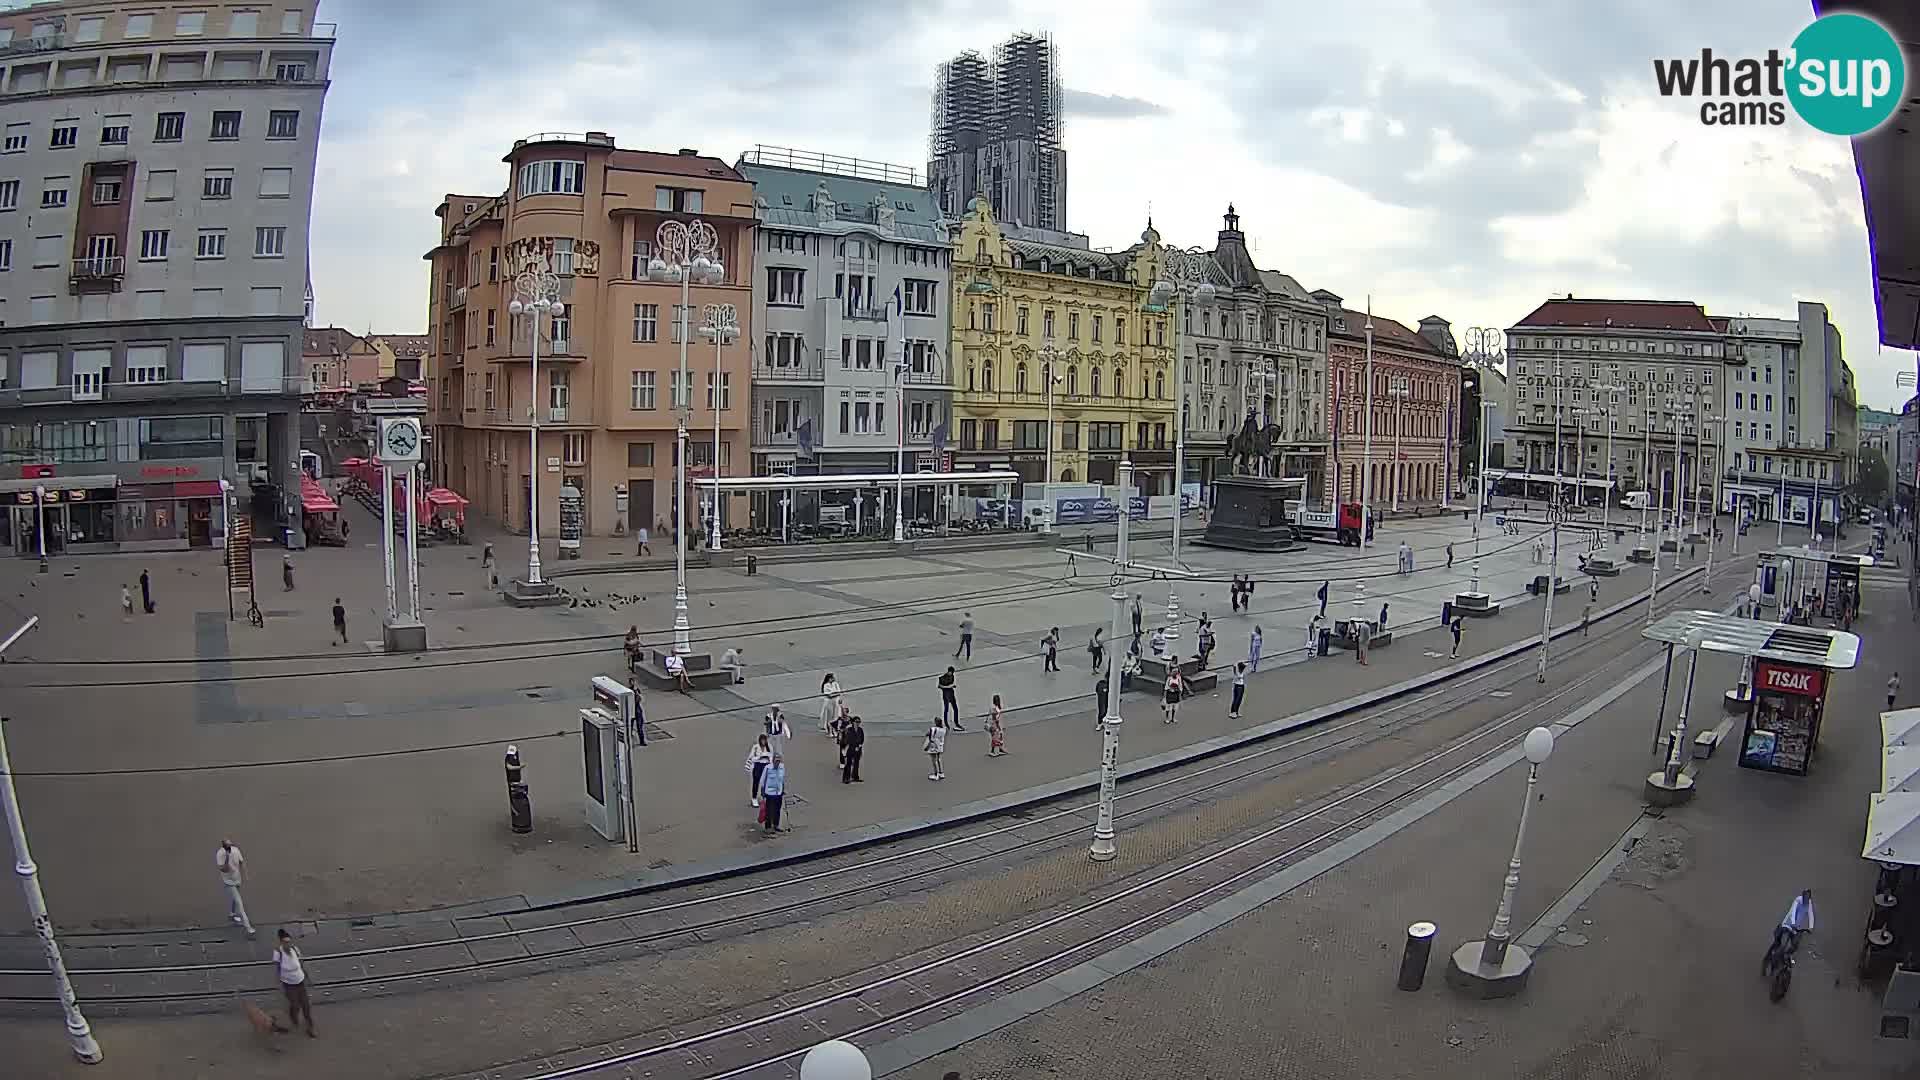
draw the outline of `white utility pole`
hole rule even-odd
[[[1549,507],[1551,555],[1543,608],[1543,621],[1536,677],[1538,683],[1546,682],[1551,640],[1553,601],[1557,586],[1559,524],[1565,510],[1560,505],[1563,395],[1560,358],[1557,354],[1554,361],[1553,384],[1554,428],[1553,494]]]
[[[1364,403],[1365,411],[1363,457],[1363,467],[1361,477],[1361,547],[1371,547],[1372,541],[1371,495],[1371,449],[1373,430],[1373,328],[1371,313],[1370,294],[1367,303],[1367,314],[1364,326],[1365,350],[1365,368],[1364,373],[1366,385]]]
[[[71,1051],[78,1060],[87,1064],[99,1063],[104,1056],[80,1008],[60,951],[31,854],[5,743],[4,717],[0,717],[0,808],[4,811],[15,857],[15,872],[21,884],[28,912],[38,934],[64,1015]],[[39,616],[33,616],[0,643],[0,658],[15,643],[37,626]]]

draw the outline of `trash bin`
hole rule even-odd
[[[1401,991],[1417,991],[1422,987],[1429,962],[1434,938],[1437,932],[1437,925],[1428,921],[1414,922],[1408,927],[1397,985]]]
[[[1451,623],[1453,615],[1453,605],[1452,601],[1443,601],[1440,619],[1442,625],[1447,625]]]
[[[1319,631],[1319,636],[1317,646],[1317,652],[1319,656],[1324,657],[1328,655],[1330,646],[1331,632],[1329,629],[1323,628]]]
[[[526,834],[533,830],[533,825],[528,785],[523,782],[509,784],[509,794],[511,825],[513,833]]]

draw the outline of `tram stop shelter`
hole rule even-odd
[[[905,524],[926,520],[917,500],[919,492],[932,491],[934,512],[944,506],[946,522],[979,518],[976,507],[959,505],[961,497],[973,492],[990,510],[989,523],[1009,526],[1019,519],[1011,495],[1022,479],[1016,471],[1001,469],[941,472],[796,474],[748,477],[701,478],[691,482],[709,501],[717,494],[744,492],[756,497],[756,518],[760,527],[788,541],[796,530],[813,533],[832,522],[850,537],[869,532],[890,535],[895,501],[905,506]],[[770,499],[765,517],[758,514],[760,498]]]
[[[1669,671],[1676,646],[1697,653],[1703,651],[1742,656],[1742,683],[1753,688],[1745,700],[1745,711],[1696,736],[1692,748],[1710,754],[1734,723],[1741,723],[1738,764],[1743,768],[1805,776],[1818,747],[1825,705],[1833,672],[1853,669],[1858,661],[1859,637],[1847,632],[1759,621],[1700,610],[1672,612],[1641,632],[1643,637],[1666,644]],[[1670,764],[1685,755],[1685,719],[1691,707],[1691,674],[1671,742],[1667,743]],[[1665,700],[1655,730],[1665,732]]]
[[[1839,618],[1844,601],[1851,601],[1857,614],[1862,594],[1860,584],[1861,571],[1876,564],[1871,555],[1824,551],[1803,547],[1781,547],[1761,561],[1763,566],[1770,561],[1776,576],[1771,589],[1763,582],[1763,593],[1770,594],[1787,611],[1798,610],[1810,616]]]

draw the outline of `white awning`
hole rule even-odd
[[[1920,746],[1902,746],[1884,748],[1882,759],[1882,792],[1911,792],[1920,793]]]
[[[1920,744],[1920,707],[1883,712],[1880,716],[1883,733],[1883,747],[1889,748]]]
[[[1890,793],[1880,792],[1871,794],[1865,841],[1862,851],[1863,858],[1908,865],[1920,865],[1920,793],[1900,792]]]
[[[110,474],[94,475],[60,476],[40,478],[0,478],[0,493],[32,491],[37,487],[43,486],[49,490],[86,490],[117,487],[119,483],[117,476]]]

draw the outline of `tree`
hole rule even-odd
[[[1890,488],[1890,470],[1882,452],[1876,447],[1866,447],[1861,450],[1858,474],[1858,488],[1863,500],[1872,503],[1882,503],[1887,499]]]

